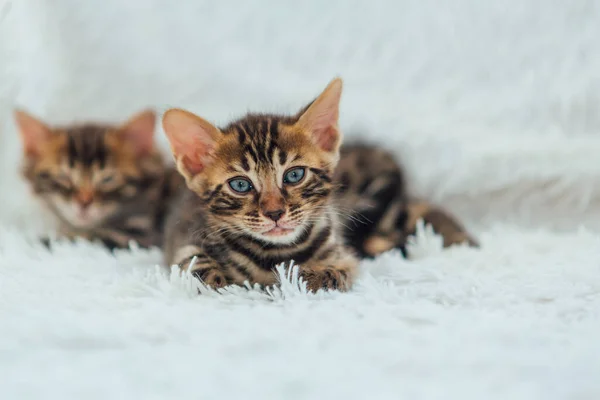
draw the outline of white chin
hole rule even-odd
[[[88,216],[84,217],[73,216],[67,220],[74,226],[80,228],[88,228],[94,226],[97,222],[96,220],[91,217]]]
[[[69,204],[65,205],[57,204],[56,207],[58,211],[66,221],[74,227],[84,229],[90,228],[96,225],[100,221],[102,216],[99,210],[95,208],[88,209],[86,213],[82,213],[76,206]]]
[[[294,242],[300,235],[302,231],[301,227],[297,227],[291,230],[285,231],[275,231],[277,232],[270,231],[266,233],[254,233],[263,241],[273,243],[289,244]]]

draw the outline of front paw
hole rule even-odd
[[[218,269],[214,268],[209,268],[207,269],[201,269],[192,271],[192,275],[202,281],[205,285],[215,289],[221,288],[227,286],[227,279],[224,273]]]
[[[302,271],[300,275],[307,284],[307,289],[312,292],[316,292],[320,289],[346,291],[350,289],[351,283],[348,274],[345,270],[332,268],[333,267],[326,267],[315,269],[313,268]]]

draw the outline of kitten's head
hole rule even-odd
[[[292,117],[265,115],[249,115],[220,130],[205,120],[188,112],[178,109],[172,109],[166,112],[163,118],[163,125],[180,172],[185,177],[188,187],[202,199],[209,214],[229,231],[248,234],[265,242],[292,243],[308,226],[323,215],[332,189],[331,175],[338,160],[341,137],[338,128],[338,112],[342,86],[341,79],[334,79],[319,97],[297,115]]]
[[[149,110],[138,114],[122,126],[104,126],[91,124],[63,127],[49,127],[38,119],[18,109],[14,114],[21,136],[24,153],[23,173],[30,184],[34,193],[44,201],[62,221],[74,227],[84,229],[100,225],[106,218],[115,214],[123,204],[135,198],[159,175],[163,165],[161,155],[155,150],[153,136],[155,125],[155,113]]]

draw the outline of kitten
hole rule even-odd
[[[341,135],[338,129],[338,110],[342,89],[341,79],[334,79],[321,95],[297,116],[284,116],[250,114],[220,129],[201,118],[183,110],[171,109],[164,114],[163,125],[179,170],[185,178],[188,188],[172,206],[166,225],[165,258],[169,265],[178,264],[185,270],[193,259],[192,273],[206,284],[216,288],[231,284],[242,284],[247,280],[252,284],[271,285],[277,282],[274,266],[292,260],[300,265],[300,275],[306,281],[308,290],[329,289],[349,290],[353,282],[358,261],[351,250],[345,247],[336,214],[330,204],[334,185],[332,178],[338,160]]]
[[[357,143],[341,146],[340,159],[334,174],[334,181],[337,185],[334,204],[342,218],[345,227],[344,235],[347,242],[361,258],[371,258],[394,248],[399,249],[406,257],[406,238],[415,234],[417,220],[422,219],[425,224],[430,224],[435,232],[442,235],[444,247],[464,242],[472,246],[478,247],[477,241],[470,236],[456,219],[446,211],[426,202],[410,198],[407,192],[403,170],[392,154],[378,147],[365,144]]]
[[[161,234],[165,200],[170,192],[168,186],[163,184],[168,170],[161,155],[154,145],[155,113],[149,110],[140,113],[121,126],[86,124],[61,127],[49,127],[38,119],[22,110],[17,110],[14,115],[21,135],[24,152],[23,174],[36,197],[41,200],[58,220],[60,228],[59,236],[69,238],[82,237],[92,240],[99,240],[111,249],[128,247],[131,240],[136,241],[141,247],[160,246]]]

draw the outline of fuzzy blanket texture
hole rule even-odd
[[[488,2],[476,0],[324,1],[159,1],[0,0],[0,350],[0,392],[3,399],[527,399],[600,399],[600,40],[600,3],[593,1],[523,0]],[[403,161],[414,193],[452,209],[482,242],[481,250],[458,247],[442,250],[440,239],[424,226],[410,244],[410,261],[393,252],[361,264],[361,276],[352,292],[307,294],[293,272],[281,272],[282,287],[261,291],[237,288],[218,293],[200,287],[189,276],[162,267],[159,249],[120,251],[113,255],[91,243],[59,244],[51,254],[33,240],[51,225],[18,176],[20,149],[10,110],[18,105],[53,123],[87,120],[120,121],[148,105],[162,111],[171,106],[185,107],[220,125],[248,111],[294,112],[313,98],[337,74],[345,79],[340,125],[349,139],[360,137],[385,146]],[[157,138],[166,150],[163,132],[157,126]]]

